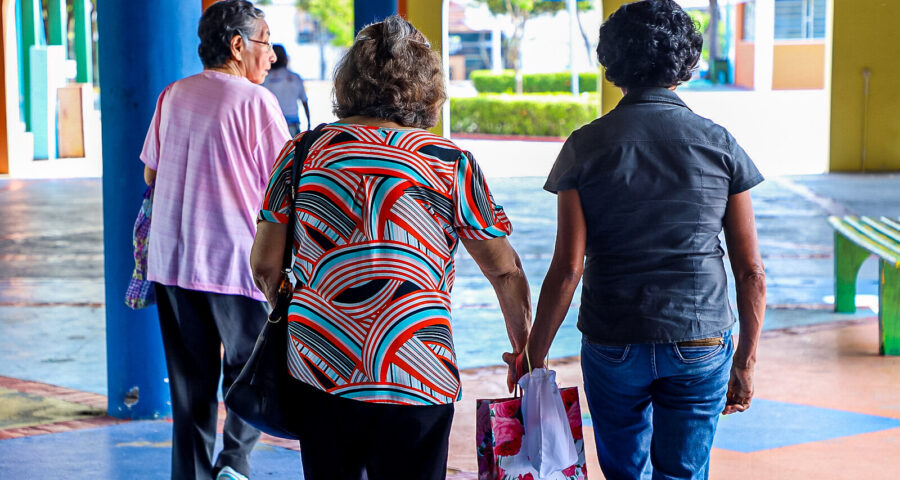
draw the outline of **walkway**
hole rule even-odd
[[[857,315],[831,314],[832,262],[831,232],[824,219],[830,212],[900,216],[900,175],[827,175],[772,178],[754,191],[761,244],[768,271],[769,309],[757,376],[757,399],[748,413],[723,418],[713,454],[711,478],[741,478],[894,479],[900,471],[900,459],[895,454],[900,435],[900,359],[877,356],[877,324],[873,310],[862,307]],[[98,179],[21,181],[0,179],[0,322],[0,470],[4,479],[82,478],[115,479],[164,478],[169,467],[169,423],[165,421],[120,422],[105,416],[105,350],[100,183]],[[503,370],[495,368],[506,342],[495,298],[471,260],[461,251],[454,299],[455,335],[464,383],[464,399],[457,406],[450,461],[451,478],[474,478],[474,398],[502,396]],[[540,177],[492,178],[493,195],[504,204],[517,230],[511,238],[525,264],[536,297],[552,251],[556,199],[540,191]],[[298,478],[300,469],[297,452],[284,442],[266,441],[254,452],[254,478]],[[552,363],[564,385],[581,385],[577,361],[578,337],[570,314],[551,353],[559,359]],[[871,306],[877,287],[877,266],[869,260],[861,271],[858,303]],[[591,460],[590,478],[603,478]],[[588,459],[594,458],[593,444],[588,442]]]

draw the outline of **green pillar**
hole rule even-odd
[[[835,311],[841,313],[854,313],[856,309],[855,299],[857,275],[862,264],[871,254],[866,250],[854,244],[836,231],[834,237],[835,250],[834,254],[835,274]]]
[[[67,36],[68,28],[68,21],[66,9],[66,0],[48,0],[48,45],[58,45],[63,46],[66,57],[68,57],[68,40]]]
[[[25,115],[24,110],[25,106],[24,102],[25,94],[24,86],[25,82],[23,58],[23,51],[20,46],[23,45],[23,28],[21,0],[15,0],[14,8],[15,12],[15,30],[16,34],[15,43],[19,49],[16,53],[17,57],[18,91],[18,99],[19,117],[24,123]]]
[[[900,355],[900,268],[881,259],[880,263],[879,304],[880,353],[884,355]]]
[[[23,80],[24,121],[27,131],[31,131],[30,94],[30,83],[31,79],[30,70],[30,47],[34,45],[42,45],[44,41],[41,37],[43,24],[40,0],[22,0],[21,5],[22,31],[21,53],[22,67],[24,73]]]
[[[74,43],[75,57],[77,65],[77,75],[76,82],[93,84],[93,47],[91,13],[91,0],[74,0],[73,8],[74,22]]]

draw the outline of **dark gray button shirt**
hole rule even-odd
[[[549,192],[578,189],[587,225],[586,256],[578,328],[592,341],[614,344],[673,342],[719,336],[735,324],[727,296],[727,281],[719,239],[728,196],[745,191],[764,180],[752,161],[726,129],[693,113],[672,90],[661,88],[631,90],[613,111],[574,132],[564,145],[544,187]]]

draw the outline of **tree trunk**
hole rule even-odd
[[[521,68],[522,66],[522,45],[524,37],[524,28],[530,12],[521,10],[514,6],[510,0],[506,1],[507,12],[514,27],[513,34],[509,40],[508,49],[508,58],[511,62],[513,66],[515,82],[515,94],[523,94],[523,85]]]
[[[590,41],[585,31],[582,21],[581,16],[576,8],[576,15],[577,23],[583,41],[586,49],[586,54],[588,58],[589,64],[594,67],[597,67],[597,60],[593,51],[592,50]]]
[[[522,57],[522,44],[524,33],[519,20],[514,18],[515,26],[513,33],[508,40],[507,46],[506,59],[507,63],[511,65],[514,72],[515,84],[515,93],[522,94],[522,79],[521,75]]]
[[[719,15],[718,0],[709,0],[709,10],[710,18],[708,26],[708,48],[709,58],[708,77],[713,83],[717,83],[716,61],[719,57],[719,37],[718,33],[719,27]]]

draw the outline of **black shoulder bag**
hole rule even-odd
[[[296,218],[296,193],[303,165],[311,145],[321,134],[323,123],[314,130],[306,132],[300,140],[294,142],[294,159],[290,176],[291,209],[287,226],[287,237],[283,259],[284,278],[277,294],[277,300],[247,362],[225,396],[225,405],[248,424],[269,435],[289,439],[297,439],[298,411],[297,401],[300,395],[299,382],[290,375],[287,366],[288,328],[287,324],[288,308],[291,302],[292,292],[289,277],[293,262],[292,249]]]

